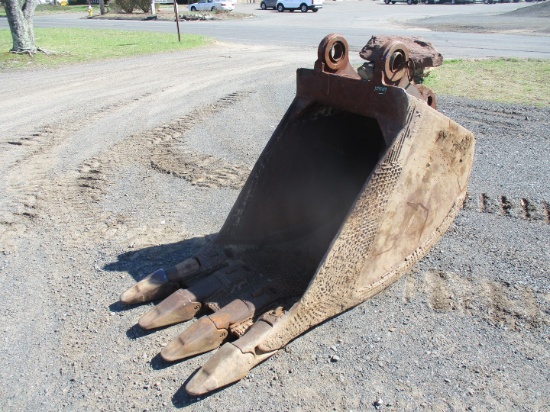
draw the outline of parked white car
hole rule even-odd
[[[224,1],[226,0],[199,0],[199,1],[188,5],[188,9],[191,11],[215,11],[217,10],[230,11],[234,10],[235,6],[235,2],[230,0]]]
[[[321,8],[323,4],[323,0],[278,0],[277,3],[277,7],[276,7],[279,12],[283,12],[286,10],[294,11],[299,10],[304,13],[310,10],[316,12]]]

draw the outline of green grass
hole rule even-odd
[[[81,13],[86,16],[88,7],[87,5],[68,5],[64,6],[58,5],[55,6],[53,5],[42,4],[37,6],[35,10],[35,14],[40,15],[46,14],[61,13]],[[92,5],[92,9],[99,11],[99,5]]]
[[[35,15],[41,15],[57,13],[82,13],[83,15],[87,15],[87,5],[72,5],[62,6],[58,5],[56,6],[44,4],[41,4],[36,7],[35,11]],[[5,17],[6,15],[4,7],[0,6],[0,17]],[[94,14],[99,13],[99,5],[92,5],[93,11],[94,9]]]
[[[39,53],[31,57],[27,55],[17,55],[8,52],[12,45],[11,33],[8,29],[0,30],[0,70],[29,68],[52,67],[73,63],[154,53],[184,50],[208,44],[213,41],[209,38],[197,35],[182,35],[182,40],[179,44],[174,24],[174,34],[126,31],[75,29],[45,29],[35,28],[35,35],[36,45],[43,49],[57,53],[48,55]]]
[[[443,65],[433,70],[431,74],[425,79],[424,84],[432,89],[435,94],[458,96],[474,99],[511,103],[516,103],[544,107],[550,107],[550,60],[518,59],[490,59],[486,60],[453,60],[445,61]]]

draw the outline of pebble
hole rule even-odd
[[[333,362],[338,362],[340,359],[340,357],[336,355],[332,355],[330,359],[332,363]]]

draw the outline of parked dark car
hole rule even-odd
[[[385,4],[394,4],[397,2],[405,2],[410,5],[414,4],[418,4],[418,0],[384,0]]]
[[[265,10],[269,8],[275,10],[277,5],[277,0],[262,0],[260,6],[262,10]]]

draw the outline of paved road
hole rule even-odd
[[[423,5],[409,6],[404,3],[393,5],[386,5],[381,2],[368,0],[358,1],[351,0],[342,2],[325,2],[324,8],[318,13],[279,13],[275,11],[260,11],[258,4],[238,4],[236,11],[253,14],[255,18],[242,20],[199,22],[182,22],[183,32],[213,36],[220,41],[260,45],[281,45],[293,47],[316,47],[321,39],[330,32],[338,32],[344,35],[348,41],[352,50],[359,50],[373,34],[420,35],[433,42],[446,58],[501,57],[540,58],[550,58],[550,42],[547,36],[539,36],[512,34],[464,33],[435,32],[425,29],[402,25],[407,21],[436,16],[459,15],[486,16],[489,20],[496,14],[527,6],[529,3],[517,3],[490,5],[479,4],[471,5]],[[81,27],[90,28],[173,32],[175,28],[173,23],[160,21],[139,21],[89,20],[77,15],[51,15],[35,17],[35,27]],[[1,19],[0,28],[7,27],[7,22]]]

